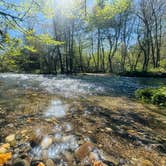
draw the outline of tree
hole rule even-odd
[[[102,29],[104,33],[105,32],[106,39],[108,40],[109,46],[108,60],[109,62],[109,71],[113,73],[112,60],[114,57],[118,47],[118,43],[119,41],[121,28],[122,24],[122,20],[121,16],[123,12],[124,12],[130,7],[131,3],[131,2],[127,0],[123,1],[119,0],[115,0],[111,2],[107,1],[105,1],[99,0],[101,1],[97,1],[97,6],[95,6],[94,11],[90,19],[92,25],[96,28],[97,28],[98,39],[97,50],[97,66],[99,66],[100,53],[101,41],[100,36],[101,38],[101,31]]]

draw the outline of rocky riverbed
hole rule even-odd
[[[19,86],[20,81],[22,83],[26,80],[14,77],[15,83],[6,84],[7,80],[3,77],[0,84],[1,95],[0,104],[0,165],[15,166],[92,166],[112,166],[117,165],[130,166],[166,166],[166,110],[147,104],[142,104],[127,96],[121,95],[115,97],[103,92],[104,88],[100,84],[90,84],[91,88],[86,90],[89,84],[86,77],[86,83],[80,81],[78,85],[69,85],[72,83],[77,83],[77,81],[69,80],[70,83],[67,86],[72,86],[68,92],[66,85],[62,92],[57,90],[57,85],[54,85],[52,92],[48,90],[48,84],[46,89],[37,88],[38,84],[32,80],[34,86],[32,88],[26,83],[24,87]],[[97,94],[93,93],[97,90],[104,93]],[[71,90],[75,92],[73,97],[71,97]],[[58,84],[57,80],[53,82]],[[54,92],[55,88],[57,93]],[[86,89],[81,89],[83,87]]]

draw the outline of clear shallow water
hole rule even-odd
[[[36,138],[41,138],[41,142],[37,142],[37,145],[33,146],[31,150],[28,154],[35,160],[40,160],[45,154],[48,158],[55,159],[60,163],[57,165],[64,165],[64,161],[60,159],[64,158],[65,152],[70,152],[71,154],[84,142],[96,142],[97,135],[94,135],[93,132],[97,133],[101,136],[104,133],[106,137],[104,144],[107,142],[107,137],[109,134],[105,127],[114,127],[112,130],[117,133],[122,134],[128,130],[133,134],[129,129],[137,129],[135,122],[135,117],[141,120],[142,116],[135,116],[132,120],[133,120],[129,126],[126,121],[130,122],[131,118],[128,112],[131,110],[133,114],[136,105],[131,105],[126,100],[124,105],[121,100],[115,99],[117,101],[117,115],[110,111],[113,115],[109,117],[102,109],[95,106],[98,104],[92,102],[93,107],[87,103],[86,107],[82,97],[90,97],[92,96],[101,98],[98,102],[102,103],[103,95],[105,99],[109,96],[124,96],[130,97],[136,89],[146,87],[152,87],[166,85],[166,79],[140,78],[135,78],[111,76],[61,76],[63,75],[55,76],[40,75],[22,74],[0,74],[0,107],[10,110],[14,118],[13,124],[17,126],[17,122],[21,126],[33,125],[33,128]],[[21,123],[19,121],[15,122],[17,113],[22,116]],[[46,148],[42,148],[43,144],[47,144],[51,138],[51,144]],[[125,105],[127,106],[125,114],[118,110],[123,110]],[[97,147],[97,152],[94,153],[101,156],[101,152]],[[11,118],[9,122],[1,123],[3,127],[5,123],[11,123]],[[109,97],[108,103],[109,102],[115,97]],[[40,109],[38,106],[42,105],[42,103],[46,103]],[[29,119],[26,122],[28,116],[33,117]],[[94,122],[98,127],[99,128],[94,127]],[[84,106],[81,110],[79,106]],[[98,146],[101,142],[101,141],[97,142]],[[100,132],[97,130],[101,127]],[[141,111],[145,108],[141,107]],[[134,134],[138,134],[135,130]],[[145,133],[142,133],[144,138]],[[81,105],[76,102],[79,101]],[[127,128],[125,131],[123,127]],[[123,109],[119,109],[120,106]],[[141,129],[143,129],[142,125]],[[8,127],[6,127],[7,131]],[[117,143],[119,143],[118,139]],[[48,93],[41,93],[46,92]]]
[[[153,87],[157,86],[166,85],[166,79],[162,78],[136,78],[132,77],[132,78],[128,77],[108,76],[69,76],[61,75],[57,76],[45,75],[20,74],[15,74],[5,73],[4,74],[0,74],[0,82],[4,85],[0,87],[1,91],[4,90],[12,88],[17,88],[30,89],[46,91],[51,94],[60,95],[64,97],[75,97],[79,96],[92,95],[96,94],[101,95],[105,94],[109,95],[124,96],[122,95],[128,96],[132,95],[135,90],[139,88],[149,87]]]
[[[65,76],[57,76],[57,77],[42,75],[34,75],[26,74],[28,75],[22,74],[0,74],[0,81],[4,82],[5,86],[8,87],[18,87],[27,89],[29,88],[33,89],[46,91],[52,94],[58,94],[63,96],[64,97],[70,97],[84,95],[95,93],[97,92],[102,93],[104,90],[105,89],[99,86],[94,83],[89,83],[76,77],[76,78],[69,77]]]
[[[45,117],[52,117],[61,118],[65,116],[67,111],[67,105],[63,104],[62,101],[58,100],[53,100],[48,108],[44,114]]]

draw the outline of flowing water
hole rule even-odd
[[[143,161],[145,165],[148,163],[155,165],[165,165],[166,143],[166,110],[158,108],[152,105],[139,103],[134,98],[134,91],[140,88],[161,86],[166,84],[166,79],[144,78],[135,78],[112,76],[67,76],[63,75],[57,76],[46,75],[14,74],[6,73],[0,75],[0,142],[4,142],[4,138],[11,134],[15,134],[17,143],[12,147],[13,159],[20,157],[24,154],[30,157],[32,162],[43,161],[47,159],[52,159],[58,165],[90,165],[90,160],[88,154],[85,158],[77,160],[76,151],[80,146],[86,142],[90,142],[94,145],[93,152],[97,159],[108,165],[136,165]]]

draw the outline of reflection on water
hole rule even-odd
[[[66,114],[67,109],[67,105],[63,104],[60,100],[54,100],[56,101],[52,101],[46,112],[44,112],[45,117],[52,117],[61,118],[65,116]]]
[[[50,136],[44,136],[44,137],[39,145],[35,146],[30,153],[30,155],[34,158],[38,157],[36,158],[40,159],[44,157],[43,156],[47,158],[56,159],[60,157],[67,151],[74,151],[78,146],[77,140],[75,136],[73,135],[68,135],[66,134],[61,130]]]
[[[67,122],[60,121],[60,123],[55,125],[51,130],[51,134],[47,135],[43,135],[42,130],[39,129],[35,130],[35,134],[37,138],[42,138],[42,140],[36,145],[33,148],[30,152],[30,157],[31,155],[33,159],[34,158],[40,159],[44,157],[56,160],[54,159],[64,158],[62,157],[66,151],[74,151],[78,146],[78,141],[76,137],[71,133],[73,129],[71,124]],[[62,102],[61,100],[57,99],[53,99],[47,109],[44,112],[44,118],[48,119],[50,118],[52,119],[53,117],[58,119],[61,120],[61,118],[65,117],[66,113],[68,110],[68,105]]]

